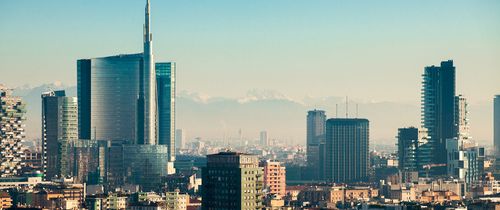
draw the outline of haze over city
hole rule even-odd
[[[0,1],[0,209],[36,209],[231,210],[347,209],[352,210],[479,210],[500,209],[500,2],[491,0],[465,1],[333,1],[259,0],[246,2],[225,0],[181,1],[142,0],[38,1]]]
[[[467,97],[470,104],[471,134],[477,140],[488,145],[492,138],[491,115],[492,111],[491,100],[494,93],[499,92],[500,64],[500,30],[498,26],[500,3],[496,1],[429,1],[409,2],[391,1],[381,2],[317,1],[313,2],[287,1],[259,1],[255,2],[209,1],[190,2],[178,1],[156,1],[153,10],[155,52],[158,59],[178,62],[177,89],[180,96],[187,95],[205,103],[218,98],[226,98],[233,102],[237,100],[286,99],[312,107],[316,105],[327,110],[328,116],[335,116],[335,103],[339,103],[339,112],[343,113],[345,96],[351,97],[351,116],[355,115],[355,103],[360,104],[359,116],[374,117],[369,105],[387,103],[410,111],[414,116],[403,120],[389,113],[382,113],[384,119],[372,121],[374,125],[405,122],[409,125],[420,126],[419,112],[421,75],[425,66],[438,65],[441,60],[453,59],[457,68],[457,92]],[[58,82],[70,86],[76,85],[76,59],[139,51],[142,27],[140,6],[142,1],[52,1],[48,2],[18,1],[0,1],[0,55],[4,58],[0,64],[2,77],[1,82],[13,87],[36,86]],[[225,113],[213,122],[197,123],[179,106],[178,127],[189,128],[191,137],[220,138],[224,132],[235,135],[242,126],[247,138],[257,138],[259,129],[267,129],[274,137],[291,139],[295,142],[302,143],[305,133],[301,121],[306,111],[291,116],[297,123],[283,127],[278,126],[279,120],[270,124],[243,116],[240,123],[230,117],[231,113]],[[394,139],[395,129],[381,126],[371,131],[374,141]],[[36,124],[28,127],[28,137],[40,136]],[[339,100],[318,102],[332,96]],[[266,127],[254,126],[263,123]],[[287,127],[293,127],[291,134]]]

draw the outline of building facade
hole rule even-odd
[[[140,79],[139,74],[142,67],[142,54],[132,54],[128,55],[122,55],[99,58],[83,59],[77,61],[77,83],[79,139],[90,139],[123,140],[131,144],[136,143],[137,119],[137,109],[139,90],[139,83]]]
[[[169,62],[165,63],[156,63],[156,78],[157,86],[158,108],[158,144],[167,146],[169,151],[168,154],[169,161],[175,161],[175,93],[175,63]]]
[[[222,152],[207,156],[207,166],[203,169],[202,198],[202,209],[206,210],[225,209],[241,209],[250,210],[262,208],[262,168],[259,167],[258,156],[232,152]]]
[[[496,95],[494,99],[494,117],[493,115],[494,121],[493,125],[494,129],[494,141],[495,151],[496,157],[500,157],[500,95]]]
[[[307,162],[311,178],[316,180],[323,178],[322,175],[324,170],[323,167],[324,163],[321,157],[324,151],[325,139],[325,131],[326,115],[324,110],[314,110],[308,111],[307,118],[307,137],[306,141],[307,151]]]
[[[176,129],[175,134],[175,146],[176,150],[179,150],[184,149],[186,142],[186,131],[183,129]]]
[[[263,179],[264,187],[267,191],[267,193],[277,195],[283,198],[286,194],[286,169],[284,165],[283,167],[279,161],[267,160],[265,160],[260,162],[260,167],[264,168],[263,169]]]
[[[368,178],[369,156],[369,121],[366,119],[348,119],[334,118],[326,121],[326,136],[325,159],[325,179],[332,182],[341,183],[346,183],[350,182],[363,181]]]
[[[12,90],[0,84],[0,177],[9,177],[19,175],[23,165],[22,161],[24,154],[23,142],[25,138],[24,123],[26,110],[25,103],[18,97],[12,95]]]
[[[455,107],[456,105],[455,112],[455,118],[457,133],[457,137],[459,140],[466,141],[471,141],[470,132],[469,122],[468,113],[469,115],[467,99],[463,96],[459,95],[455,97]]]
[[[68,147],[68,142],[78,140],[78,118],[77,97],[67,97],[64,90],[59,91],[50,91],[42,94],[42,155],[43,171],[45,178],[50,179],[56,176],[60,177],[70,175],[70,168],[67,161]]]
[[[429,141],[428,141],[430,152],[433,156],[427,165],[432,165],[431,174],[436,175],[442,175],[446,174],[446,169],[445,165],[447,160],[446,153],[437,151],[445,151],[446,147],[446,140],[456,138],[457,136],[457,125],[455,121],[456,117],[455,113],[456,109],[455,100],[455,68],[452,60],[451,60],[441,62],[441,66],[431,66],[425,67],[423,76],[422,89],[422,127],[426,129],[428,133]]]
[[[266,147],[270,145],[270,144],[267,131],[261,131],[259,136],[260,138],[260,142],[261,146],[262,146]]]
[[[88,180],[93,183],[106,183],[113,187],[119,187],[125,184],[139,185],[145,190],[160,188],[160,177],[174,172],[173,165],[175,158],[175,145],[174,141],[175,123],[175,63],[155,63],[153,54],[152,37],[150,22],[150,4],[148,0],[145,9],[145,17],[143,47],[143,52],[135,54],[126,54],[97,58],[77,60],[78,126],[79,139],[98,142],[74,147],[89,164],[81,163],[78,167],[79,180]]]
[[[186,210],[189,203],[189,195],[187,194],[183,194],[178,191],[173,191],[175,192],[166,192],[165,202],[166,204],[166,209],[179,210]]]
[[[410,127],[406,128],[399,128],[397,137],[398,141],[398,150],[399,166],[400,170],[407,171],[418,171],[418,155],[417,157],[419,138],[418,129],[414,127]]]

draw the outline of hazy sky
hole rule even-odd
[[[224,0],[180,1],[152,0],[152,18],[154,49],[157,60],[177,61],[178,90],[187,90],[214,96],[241,97],[251,88],[275,90],[295,99],[307,96],[349,96],[370,101],[389,101],[419,103],[421,74],[426,65],[438,65],[441,60],[454,59],[457,67],[457,93],[463,93],[472,105],[490,103],[494,94],[500,93],[500,1],[439,0],[409,1],[392,0],[380,1],[332,1],[264,0],[244,1]],[[26,84],[36,85],[57,81],[71,85],[76,83],[76,59],[138,52],[142,51],[142,30],[145,0],[57,0],[40,1],[17,0],[13,1],[0,1],[0,82],[14,87]]]

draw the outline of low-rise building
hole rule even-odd
[[[301,191],[298,196],[298,202],[309,202],[312,206],[325,207],[334,206],[340,202],[352,202],[361,201],[365,202],[378,196],[378,189],[374,189],[369,187],[359,187],[331,186],[311,186]]]
[[[40,184],[36,186],[33,190],[20,192],[17,197],[18,205],[28,207],[40,208],[57,209],[57,208],[64,209],[76,209],[80,208],[83,204],[84,200],[84,185],[80,184],[72,184],[54,183],[49,184]]]
[[[174,191],[176,192],[167,192],[166,195],[165,200],[167,209],[176,210],[186,210],[189,203],[189,195],[185,194],[181,194],[179,191]]]
[[[196,173],[191,173],[193,174],[175,174],[167,175],[166,177],[162,178],[162,181],[166,186],[165,185],[166,191],[174,192],[172,191],[178,190],[182,193],[188,193],[192,195],[198,193],[200,185],[201,185],[200,178],[197,177]]]
[[[85,207],[90,210],[97,210],[114,209],[118,210],[119,209],[124,209],[127,207],[129,199],[129,195],[118,193],[110,193],[108,194],[104,194],[90,195],[85,198]]]
[[[36,185],[41,184],[48,184],[51,182],[42,181],[42,176],[38,176],[34,177],[10,177],[0,178],[0,189],[22,188],[24,188],[33,189]]]
[[[6,209],[12,207],[13,203],[12,203],[13,201],[10,195],[6,192],[0,191],[0,209]]]
[[[457,195],[457,194],[451,191],[424,191],[420,197],[419,200],[421,203],[443,203],[447,201],[460,201],[461,199],[461,197]]]

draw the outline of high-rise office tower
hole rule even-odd
[[[148,144],[153,145],[157,144],[169,146],[169,159],[174,160],[174,143],[175,81],[175,63],[154,63],[152,44],[152,38],[150,22],[150,5],[148,0],[146,5],[143,44],[143,53],[121,55],[88,59],[81,59],[77,61],[79,124],[79,139],[121,140],[129,144]],[[156,96],[161,93],[161,97]]]
[[[329,181],[340,183],[352,182],[365,180],[368,178],[369,156],[369,121],[366,119],[346,119],[334,118],[326,120],[326,134],[325,157],[325,179]]]
[[[261,131],[260,134],[260,142],[261,146],[269,146],[269,142],[268,135],[267,131]]]
[[[143,42],[143,52],[135,54],[122,55],[78,60],[78,109],[79,133],[80,139],[93,139],[110,141],[108,160],[104,161],[106,168],[99,167],[99,170],[105,170],[105,176],[107,182],[114,186],[127,183],[141,185],[144,189],[159,186],[159,177],[173,172],[173,162],[175,158],[174,132],[175,102],[175,65],[171,63],[154,63],[150,19],[150,2],[147,0],[145,11],[145,18]],[[162,97],[157,97],[158,93]]]
[[[495,151],[496,157],[500,157],[500,95],[496,95],[494,99],[494,141]]]
[[[284,165],[283,167],[279,161],[271,160],[264,160],[260,162],[260,167],[264,168],[263,169],[263,180],[264,188],[267,189],[268,193],[278,195],[283,198],[286,194],[286,169]]]
[[[21,169],[23,165],[22,158],[23,160],[24,156],[22,141],[25,139],[24,125],[26,109],[25,104],[20,97],[12,96],[12,90],[0,84],[0,177],[9,177],[19,175]]]
[[[174,161],[175,159],[175,117],[175,63],[171,62],[166,62],[164,63],[156,63],[155,70],[156,68],[156,75],[158,104],[158,144],[168,146],[169,154],[169,161]]]
[[[324,110],[314,110],[308,111],[307,118],[307,138],[306,142],[307,150],[307,162],[310,172],[311,178],[316,180],[320,178],[323,173],[323,164],[321,156],[323,147],[325,143],[325,131],[326,115]]]
[[[140,79],[139,74],[142,67],[142,54],[131,54],[129,55],[120,55],[100,58],[82,59],[77,61],[77,87],[78,109],[79,135],[79,139],[118,140],[125,141],[130,144],[136,143],[136,131],[138,117],[137,108],[137,101],[139,93],[139,83]]]
[[[180,149],[184,149],[184,146],[186,142],[186,131],[183,129],[176,129],[175,134],[175,147],[177,150]]]
[[[259,166],[258,156],[232,152],[222,152],[207,156],[207,165],[202,172],[203,187],[202,194],[202,209],[206,210],[227,209],[239,209],[252,210],[262,208],[261,195],[263,185],[262,180],[262,170]]]
[[[143,115],[142,119],[142,123],[143,127],[142,132],[143,132],[143,136],[141,141],[145,144],[153,145],[158,143],[157,140],[157,108],[157,101],[156,78],[154,60],[152,45],[152,35],[150,25],[150,2],[151,1],[147,0],[145,11],[144,40],[143,62],[142,75],[139,97],[142,103],[141,106]]]
[[[495,163],[495,177],[498,178],[500,177],[500,95],[496,95],[494,99],[494,114],[493,119],[494,141],[494,147],[496,160]]]
[[[50,179],[56,176],[60,177],[70,175],[70,171],[67,160],[68,150],[68,146],[70,142],[78,139],[78,118],[77,97],[67,97],[64,90],[59,91],[51,91],[43,93],[41,97],[42,99],[42,155],[43,165],[42,165],[45,178]]]
[[[428,133],[430,148],[433,155],[431,165],[434,165],[431,169],[431,174],[436,175],[441,175],[446,174],[446,169],[445,165],[447,160],[446,152],[438,152],[446,150],[446,139],[452,139],[457,137],[457,125],[455,121],[455,112],[456,108],[455,103],[455,68],[452,60],[450,60],[441,62],[441,66],[431,66],[425,67],[422,85],[422,127],[426,129]]]
[[[407,128],[399,128],[397,137],[398,141],[398,148],[399,168],[404,171],[418,171],[418,155],[417,157],[419,138],[419,133],[417,128],[413,127],[409,127]]]

